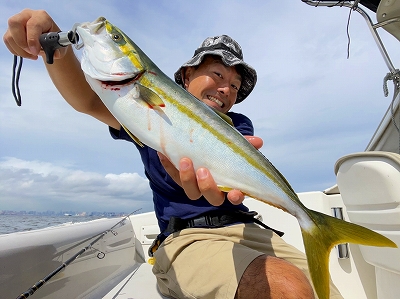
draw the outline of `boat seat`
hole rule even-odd
[[[394,153],[373,151],[350,154],[339,159],[335,166],[335,172],[337,176],[337,183],[350,221],[369,228],[388,237],[400,247],[400,155]],[[377,290],[377,298],[397,299],[400,293],[400,249],[359,246],[364,259],[375,267]]]

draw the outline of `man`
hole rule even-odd
[[[195,170],[190,159],[183,157],[177,170],[164,156],[145,146],[144,148],[138,147],[153,194],[155,210],[161,231],[158,244],[152,248],[155,258],[153,270],[157,278],[159,290],[167,297],[178,298],[314,298],[313,290],[308,279],[309,275],[304,254],[287,244],[271,229],[263,229],[253,223],[247,209],[242,203],[244,196],[239,190],[233,190],[226,194],[219,190],[209,171],[203,168]],[[229,111],[234,104],[244,100],[252,90],[256,82],[256,71],[244,62],[239,44],[228,36],[219,36],[206,39],[192,58],[175,73],[175,81],[204,103],[231,117],[236,128],[244,135],[253,135],[253,126],[246,116]],[[133,142],[87,83],[72,49],[68,48],[56,50],[54,65],[45,65],[52,80],[64,99],[77,111],[91,115],[109,126],[112,137]],[[13,54],[36,60],[40,54],[39,34],[61,30],[47,13],[43,11],[24,10],[9,19],[9,27],[2,40]],[[246,138],[258,149],[262,144],[262,140],[252,136]],[[341,298],[337,290],[331,287],[332,298]]]

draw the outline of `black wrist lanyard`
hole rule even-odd
[[[12,75],[12,93],[16,102],[17,106],[21,106],[21,97],[19,85],[20,76],[23,62],[23,58],[19,56],[14,55],[14,59]]]
[[[66,32],[51,32],[42,34],[39,39],[42,48],[46,55],[46,61],[49,65],[53,63],[53,58],[55,50],[59,48],[69,46],[67,45],[75,44],[77,48],[81,47],[83,45],[78,45],[79,37],[76,33],[76,27],[78,26],[78,22],[73,26],[73,30]],[[21,71],[23,62],[23,58],[14,54],[14,59],[12,75],[12,93],[17,105],[21,107],[21,95],[19,85]]]

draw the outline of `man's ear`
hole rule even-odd
[[[185,89],[187,89],[190,81],[190,78],[192,74],[192,69],[194,68],[190,67],[186,67],[181,70],[182,74],[183,81]]]

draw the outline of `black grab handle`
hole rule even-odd
[[[46,55],[46,62],[49,64],[53,64],[54,60],[53,58],[55,50],[62,47],[65,47],[71,44],[76,44],[79,40],[79,36],[73,31],[69,31],[67,32],[51,32],[42,34],[39,39],[41,45]]]

